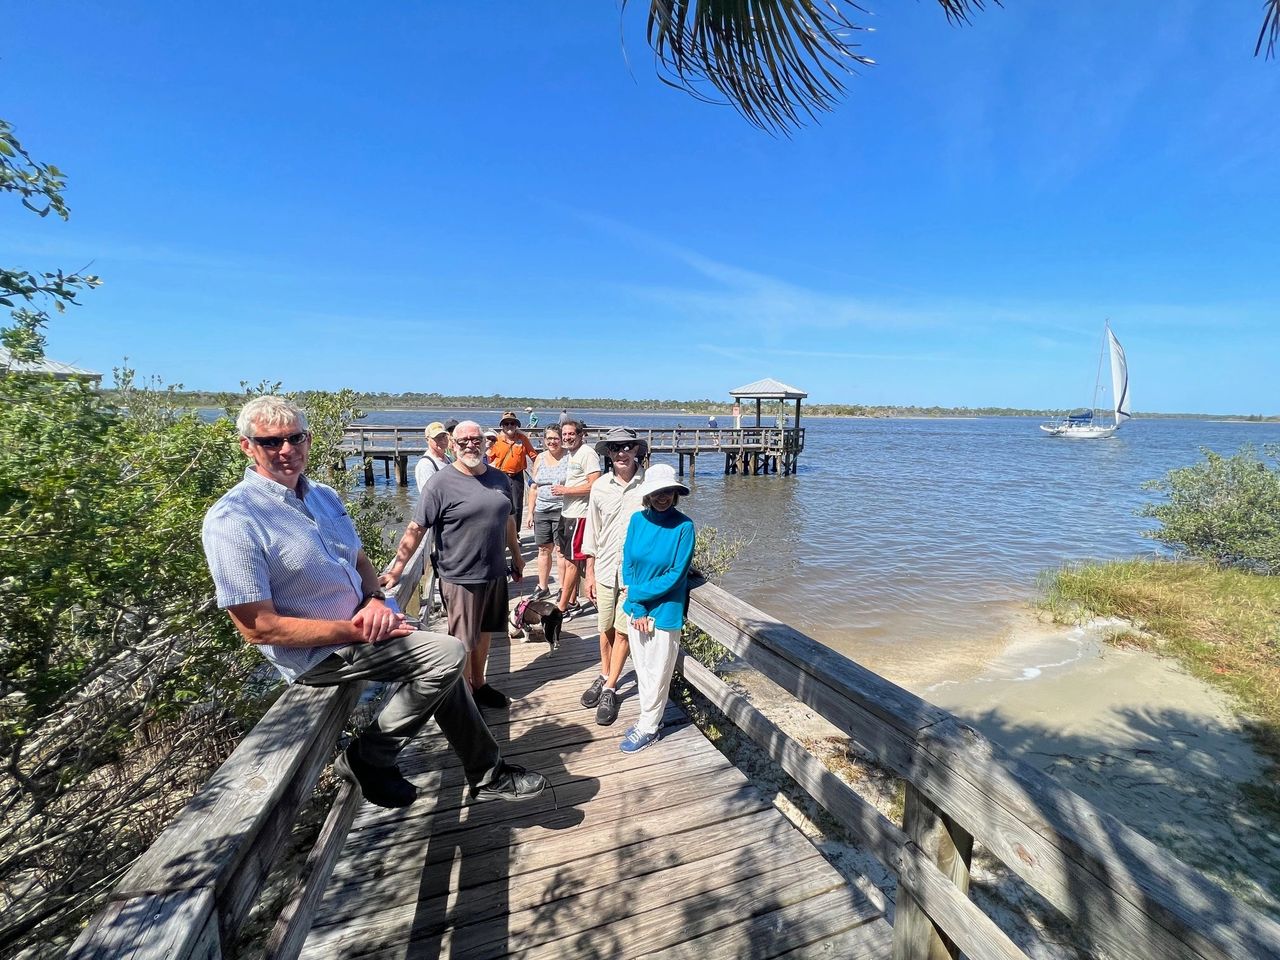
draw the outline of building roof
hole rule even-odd
[[[772,378],[765,378],[729,391],[731,396],[739,398],[784,399],[802,399],[808,396],[807,392]]]
[[[21,361],[13,361],[10,351],[4,347],[0,347],[0,370],[45,375],[50,375],[59,380],[82,379],[101,381],[102,374],[46,358],[35,362]]]

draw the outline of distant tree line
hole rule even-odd
[[[355,404],[369,411],[400,409],[411,410],[494,409],[523,411],[530,407],[541,413],[563,409],[638,411],[731,415],[733,401],[703,399],[668,400],[654,398],[633,400],[608,397],[527,397],[496,395],[447,395],[436,392],[351,392]],[[1051,417],[1060,415],[1064,410],[1045,408],[1036,409],[990,406],[958,406],[880,405],[852,403],[807,403],[802,406],[802,416],[841,416],[882,418],[905,417]],[[1280,421],[1280,415],[1176,413],[1141,412],[1138,417],[1209,420],[1226,419],[1260,422]],[[229,399],[242,395],[208,391],[177,391],[172,394],[175,400],[191,407],[225,408]],[[323,391],[301,391],[296,394],[303,401],[312,394],[323,395]],[[777,410],[776,402],[764,401],[771,417]],[[743,401],[743,416],[755,408],[751,401]],[[105,399],[118,400],[111,391],[104,391]],[[785,409],[791,410],[791,402],[786,402]]]

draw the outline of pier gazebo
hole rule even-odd
[[[745,400],[755,400],[755,428],[765,430],[762,420],[762,401],[775,399],[782,404],[795,400],[794,423],[788,427],[785,413],[780,414],[776,429],[776,443],[769,444],[769,449],[743,457],[742,469],[744,473],[777,472],[780,464],[784,475],[795,473],[798,463],[798,457],[803,448],[803,431],[801,427],[801,400],[808,397],[807,392],[772,378],[765,378],[729,391],[737,407]],[[741,428],[741,415],[735,416],[735,427]],[[725,470],[730,473],[728,463]]]

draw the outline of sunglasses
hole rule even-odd
[[[469,437],[459,438],[455,437],[454,440],[455,445],[460,446],[478,446],[482,444],[483,438],[481,437]]]
[[[310,433],[305,430],[285,436],[255,437],[248,438],[255,444],[269,450],[280,450],[286,441],[295,448],[310,438]]]
[[[632,451],[637,447],[637,443],[621,443],[617,444],[608,444],[606,448],[609,453],[628,452]]]

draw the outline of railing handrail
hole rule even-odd
[[[691,593],[689,621],[850,736],[879,763],[908,782],[908,801],[930,805],[1002,861],[1112,956],[1132,958],[1280,958],[1280,924],[1250,909],[1212,881],[1048,776],[1018,760],[947,711],[934,706],[708,582],[698,581]],[[958,942],[965,931],[945,928],[946,916],[922,907],[933,923]],[[874,847],[898,842],[873,829],[865,832]]]

